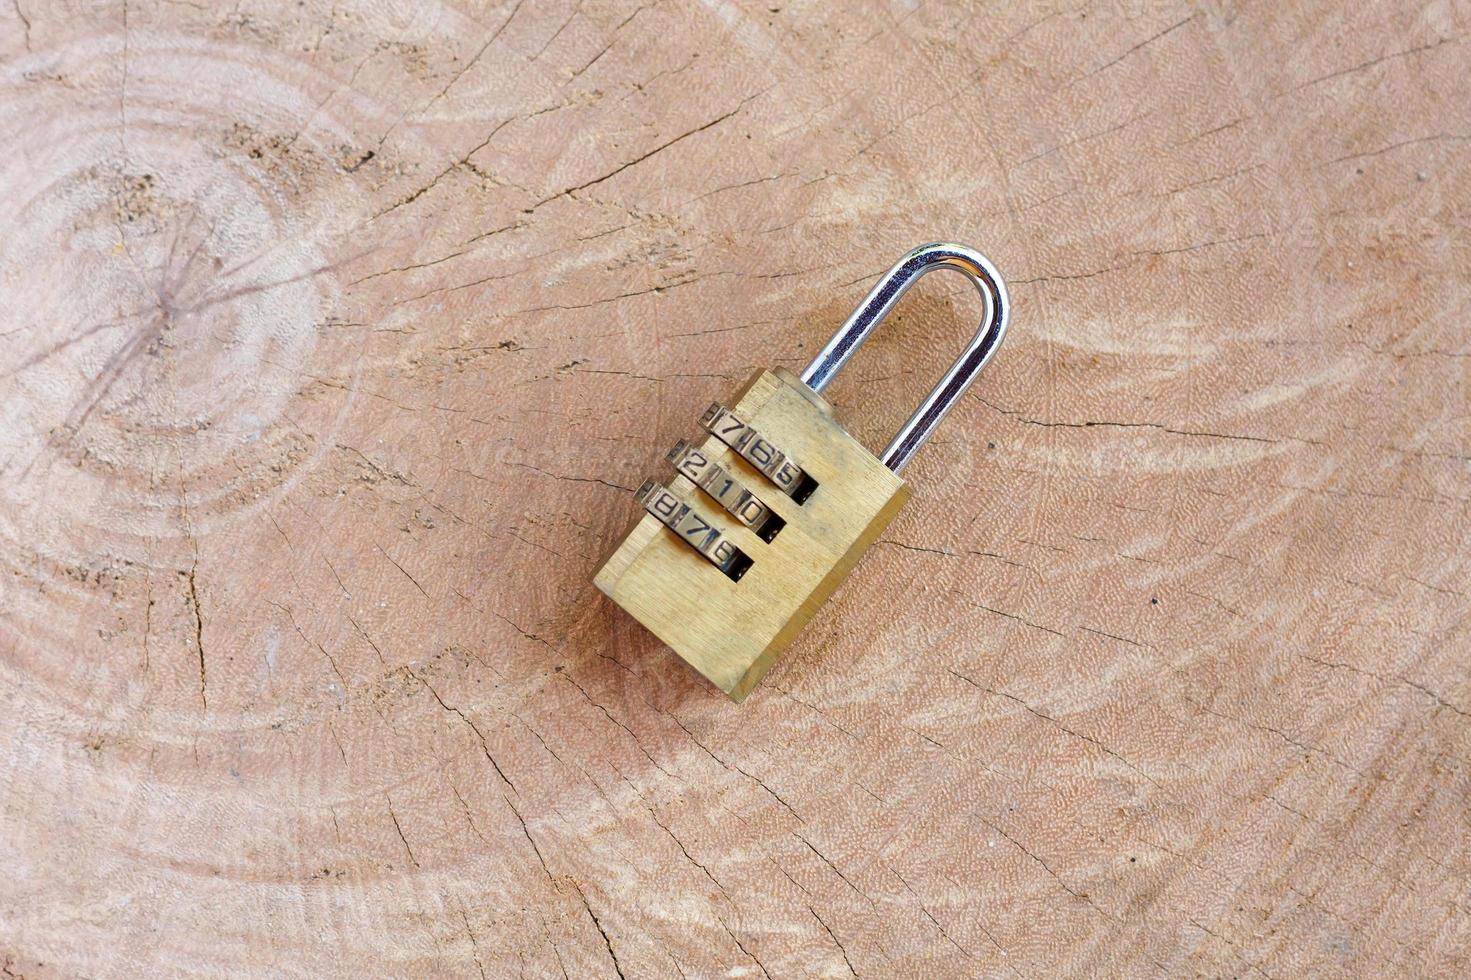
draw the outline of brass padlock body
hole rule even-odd
[[[671,493],[693,507],[753,561],[748,570],[734,582],[651,515],[646,513],[595,576],[596,586],[735,701],[742,701],[907,501],[911,493],[906,483],[837,423],[827,402],[783,368],[755,373],[731,411],[796,459],[818,485],[801,505],[771,485],[753,466],[712,434],[700,449],[750,487],[764,489],[760,499],[786,523],[772,541],[765,541],[728,514],[681,474],[668,483]]]

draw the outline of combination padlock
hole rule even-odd
[[[930,243],[906,255],[879,282],[799,378],[782,368],[757,372],[731,406],[713,404],[700,420],[708,435],[700,446],[681,441],[667,456],[677,472],[666,486],[648,480],[636,494],[647,512],[599,570],[594,584],[735,701],[742,701],[911,496],[899,473],[994,353],[1006,330],[1010,306],[1003,281],[985,257],[962,245]],[[914,282],[939,267],[959,270],[970,278],[983,298],[984,316],[975,337],[878,458],[838,425],[821,392]]]

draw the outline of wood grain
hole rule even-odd
[[[1471,99],[1465,2],[982,4],[577,0],[176,3],[18,0],[0,10],[0,961],[11,975],[930,976],[1463,976],[1471,971],[1471,604],[1468,600]],[[596,592],[590,575],[637,511],[630,494],[699,409],[761,366],[800,367],[899,253],[937,237],[980,247],[1008,278],[1015,309],[1008,340],[980,382],[905,474],[916,496],[753,697],[734,707]],[[965,284],[931,277],[828,392],[845,426],[876,447],[938,375],[978,312]]]

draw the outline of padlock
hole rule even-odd
[[[736,702],[743,700],[907,501],[911,490],[898,474],[994,354],[1008,326],[1009,302],[1003,281],[985,257],[962,245],[935,243],[913,250],[887,273],[799,377],[782,368],[758,371],[730,406],[713,404],[700,420],[708,435],[699,446],[681,441],[666,457],[677,470],[666,486],[649,480],[636,493],[647,512],[598,571],[594,584]],[[914,282],[940,267],[967,274],[981,295],[985,312],[975,337],[878,458],[837,423],[821,392]]]

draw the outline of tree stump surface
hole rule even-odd
[[[1465,976],[1471,969],[1471,607],[1468,596],[1471,117],[1467,3],[784,4],[639,0],[214,4],[19,0],[0,9],[0,787],[0,958],[8,975],[933,976]],[[663,471],[662,452],[757,367],[800,368],[898,255],[935,238],[979,247],[1009,279],[1013,330],[991,366],[906,473],[917,495],[752,698],[733,706],[595,590],[590,577],[638,515],[629,489]],[[851,431],[880,447],[973,328],[980,305],[960,277],[939,275],[916,288],[829,393]]]

